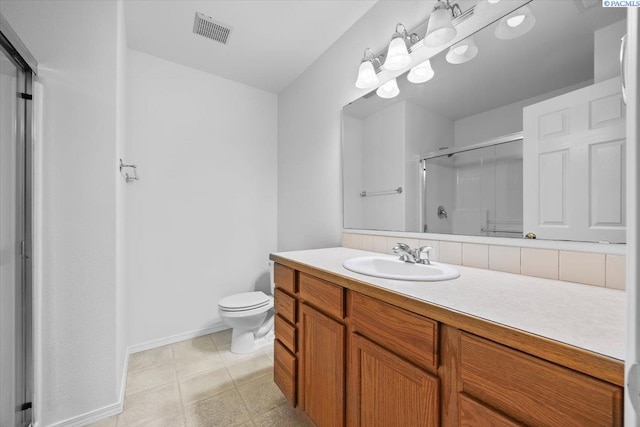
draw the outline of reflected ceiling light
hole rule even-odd
[[[501,0],[486,0],[489,2],[487,3],[494,4],[495,4],[499,2]]]
[[[457,31],[453,25],[452,19],[457,17],[462,14],[461,10],[458,4],[451,4],[449,0],[438,0],[429,18],[427,29],[423,42],[426,47],[439,47],[451,41],[456,36]]]
[[[395,78],[385,83],[376,90],[376,94],[380,97],[386,99],[396,97],[399,93],[399,89]]]
[[[428,81],[433,78],[435,73],[431,66],[429,58],[411,69],[407,77],[408,81],[412,83],[423,83]]]
[[[405,69],[411,62],[412,60],[407,47],[419,41],[417,34],[411,34],[410,36],[402,23],[397,24],[395,32],[392,37],[383,66],[386,70],[395,71]]]
[[[357,80],[355,84],[356,87],[362,89],[371,89],[379,84],[379,79],[375,70],[377,68],[384,62],[384,56],[382,55],[375,57],[373,51],[368,48],[364,51],[364,55],[359,68]]]
[[[523,6],[500,20],[495,30],[496,37],[500,39],[511,39],[519,37],[527,33],[534,27],[536,20],[530,9],[526,6]]]
[[[449,50],[446,56],[447,61],[452,64],[461,64],[469,61],[475,57],[478,52],[478,48],[474,41],[473,37],[469,37],[453,45]]]

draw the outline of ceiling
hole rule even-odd
[[[236,0],[232,1],[146,0],[125,0],[125,12],[128,47],[136,50],[274,93],[280,92],[290,84],[363,15],[375,4],[377,0]],[[226,45],[193,33],[194,19],[196,11],[211,17],[216,21],[232,28]]]
[[[358,118],[364,118],[397,102],[409,100],[451,119],[456,120],[536,96],[592,80],[594,76],[594,30],[626,18],[625,8],[603,8],[598,6],[588,10],[579,7],[582,1],[534,1],[528,5],[536,18],[536,25],[530,32],[521,37],[510,40],[498,40],[494,34],[496,23],[473,35],[480,52],[472,61],[458,65],[449,64],[445,59],[446,50],[430,60],[436,76],[426,83],[416,85],[408,82],[405,75],[397,77],[400,95],[390,100],[385,100],[375,95],[357,100],[344,109],[346,114]]]

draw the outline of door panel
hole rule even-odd
[[[542,239],[585,241],[607,241],[615,243],[625,243],[627,222],[626,213],[625,140],[625,108],[623,104],[619,77],[608,80],[525,107],[523,115],[524,123],[523,170],[524,208],[523,220],[525,233],[532,232]]]
[[[640,231],[638,214],[640,210],[640,148],[638,144],[640,137],[639,121],[640,111],[638,101],[640,97],[640,65],[639,61],[640,53],[640,12],[639,8],[627,7],[626,64],[625,62],[624,83],[626,87],[627,113],[627,135],[629,143],[626,148],[627,156],[627,169],[626,174],[628,186],[627,196],[628,208],[628,231],[627,260],[638,260],[640,256]],[[627,387],[625,387],[625,427],[640,427],[640,348],[640,262],[627,262],[626,277],[627,307],[627,319],[626,352],[625,368],[627,373]]]

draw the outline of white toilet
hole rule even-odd
[[[231,353],[250,353],[272,342],[274,336],[273,331],[274,318],[272,309],[274,305],[273,297],[260,291],[234,294],[220,299],[218,306],[220,318],[232,329]],[[270,288],[272,295],[274,290],[273,271],[273,262],[269,262],[271,284]]]

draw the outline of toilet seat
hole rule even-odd
[[[222,298],[219,302],[219,309],[226,312],[241,312],[245,313],[249,311],[253,311],[259,309],[270,309],[273,305],[273,298],[260,291],[250,292],[235,294]]]

